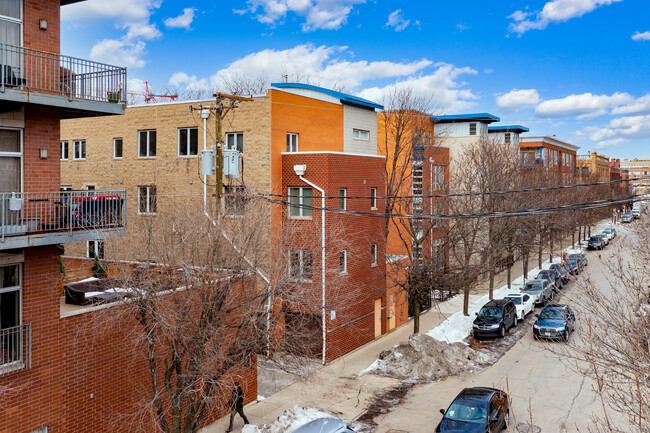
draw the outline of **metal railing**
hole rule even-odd
[[[17,371],[26,370],[31,368],[31,323],[20,326],[0,329],[0,377],[4,376]]]
[[[77,99],[116,103],[126,103],[126,68],[114,66],[87,60],[46,52],[24,47],[19,47],[0,43],[0,84],[2,93],[7,88],[16,88],[66,96],[70,99]]]
[[[30,234],[92,230],[125,227],[127,222],[126,201],[127,195],[126,191],[64,191],[60,192],[30,193],[0,193],[0,239],[4,240],[5,236],[12,236]]]

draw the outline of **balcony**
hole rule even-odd
[[[29,369],[31,368],[31,324],[25,324],[25,325],[0,329],[0,377],[16,372]]]
[[[127,223],[126,200],[127,196],[126,191],[66,191],[62,192],[30,193],[0,193],[0,250],[82,241],[97,240],[124,235]]]
[[[23,47],[0,44],[0,100],[7,102],[6,106],[12,111],[24,104],[32,104],[58,108],[61,112],[61,119],[103,115],[124,114],[126,103],[126,68],[119,67]]]

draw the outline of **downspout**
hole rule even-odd
[[[322,197],[321,224],[321,241],[322,245],[321,254],[321,270],[322,300],[322,364],[325,365],[326,361],[326,287],[325,264],[325,198],[325,194],[324,190],[320,188],[300,175],[299,178],[304,182],[311,186],[320,192]]]

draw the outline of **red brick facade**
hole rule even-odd
[[[60,53],[60,0],[24,0],[23,19],[23,46],[34,49],[51,53]],[[39,26],[40,19],[47,19],[47,30],[41,30]]]

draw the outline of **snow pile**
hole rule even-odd
[[[270,424],[265,424],[259,427],[254,425],[245,425],[241,433],[290,433],[311,421],[322,418],[330,418],[335,417],[330,413],[313,408],[303,408],[295,405],[293,408],[284,412],[277,420]]]
[[[430,382],[471,370],[488,362],[486,356],[472,349],[461,343],[448,344],[437,340],[426,334],[415,334],[410,336],[409,340],[401,343],[391,349],[381,352],[378,359],[368,368],[361,373],[373,373],[384,376],[419,382]]]

